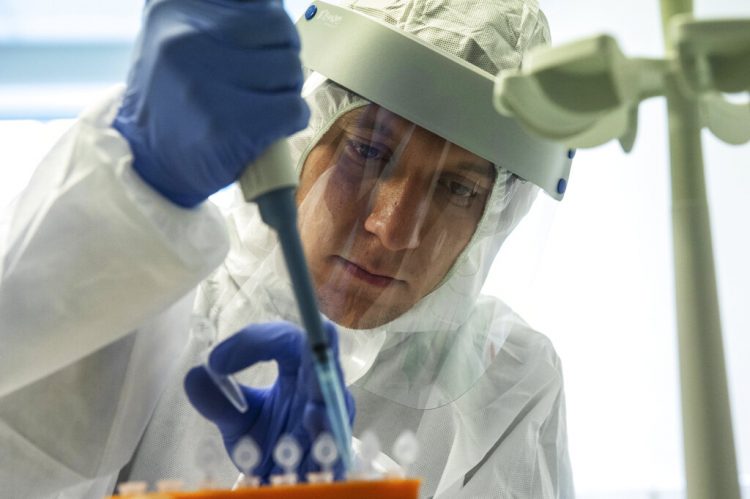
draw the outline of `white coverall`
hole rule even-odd
[[[218,432],[190,407],[182,389],[182,377],[209,345],[204,338],[190,337],[188,323],[196,284],[221,261],[227,249],[224,225],[217,210],[209,204],[197,210],[178,209],[152,191],[131,170],[127,143],[108,126],[116,108],[110,101],[84,115],[46,157],[16,208],[4,258],[0,297],[0,315],[3,321],[0,355],[0,479],[4,498],[100,497],[111,492],[120,468],[130,462],[130,479],[182,478],[194,483],[200,476],[194,465],[196,449],[205,437],[219,440]],[[356,384],[350,386],[357,404],[355,435],[373,428],[387,450],[403,428],[416,431],[423,456],[409,472],[425,478],[422,490],[426,498],[440,491],[450,497],[570,497],[572,488],[566,443],[562,378],[559,361],[547,339],[527,327],[502,304],[482,297],[473,315],[503,317],[509,325],[496,355],[468,391],[450,403],[431,409],[412,408]],[[230,281],[231,256],[210,281],[205,281],[196,307],[210,316],[205,296]],[[225,456],[221,476],[229,487],[238,472]],[[349,379],[348,351],[346,331],[342,329],[342,359]],[[219,328],[222,337],[233,330]]]
[[[112,492],[119,473],[130,480],[178,478],[194,484],[201,476],[195,465],[196,450],[208,440],[220,446],[219,433],[190,406],[181,387],[185,371],[197,364],[211,344],[253,321],[297,319],[276,243],[251,206],[238,203],[221,213],[209,203],[191,211],[177,207],[157,194],[134,173],[128,143],[110,126],[119,103],[118,92],[85,113],[45,158],[0,231],[1,268],[0,287],[0,498],[99,498]],[[354,437],[371,428],[380,437],[385,455],[402,429],[413,429],[420,443],[420,459],[407,471],[423,478],[422,497],[565,498],[574,496],[565,431],[564,400],[560,362],[547,338],[533,331],[502,302],[478,294],[501,243],[530,206],[534,189],[520,182],[509,194],[507,177],[499,176],[476,234],[439,287],[395,321],[370,331],[340,329],[341,361],[357,406]],[[367,102],[327,81],[307,99],[313,111],[310,126],[289,140],[300,166],[312,146],[338,116]],[[218,326],[218,339],[191,333],[189,325],[191,311],[210,317]],[[273,378],[273,366],[262,365],[243,374],[241,381],[260,385]],[[223,485],[231,486],[238,472],[222,452],[217,476]]]

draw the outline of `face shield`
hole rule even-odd
[[[464,44],[456,44],[458,56],[446,51],[446,38],[465,37],[466,28],[447,32],[445,27],[467,22],[456,10],[436,10],[435,3],[389,2],[390,8],[375,9],[384,2],[357,2],[347,9],[317,1],[314,15],[298,22],[303,48],[303,61],[311,70],[303,92],[312,111],[310,127],[289,139],[301,179],[297,195],[300,232],[323,315],[340,327],[340,357],[348,383],[406,406],[429,410],[453,402],[474,385],[494,360],[514,328],[528,327],[511,309],[498,300],[479,296],[501,245],[529,209],[540,187],[559,199],[559,182],[566,179],[571,163],[562,147],[530,137],[513,121],[498,115],[491,107],[493,75],[461,59]],[[278,320],[300,322],[281,252],[273,233],[261,223],[255,207],[238,201],[229,214],[233,245],[225,267],[235,286],[221,291],[214,314],[221,334],[230,334],[251,322]],[[480,21],[503,21],[510,32],[491,39],[494,47],[480,50],[481,44],[466,48],[490,70],[521,60],[516,51],[544,40],[547,25],[524,3],[490,3],[502,11]],[[264,365],[247,374],[255,381],[272,382],[275,374]],[[363,57],[376,45],[392,57]],[[442,27],[437,32],[424,29],[424,23]],[[362,73],[361,60],[368,60],[368,73]],[[405,5],[415,7],[407,13],[398,10]],[[442,74],[451,84],[438,84]],[[422,86],[415,86],[417,76],[424,78]]]

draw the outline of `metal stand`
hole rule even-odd
[[[674,260],[686,479],[688,499],[740,499],[740,494],[723,348],[708,206],[706,196],[700,129],[707,127],[722,141],[737,144],[750,141],[750,106],[732,105],[719,92],[750,92],[750,73],[744,70],[750,62],[750,20],[696,21],[691,17],[692,0],[661,0],[661,8],[667,54],[664,60],[626,58],[613,38],[604,35],[531,53],[523,70],[500,72],[495,89],[495,105],[500,112],[514,116],[533,132],[573,147],[593,147],[617,138],[626,152],[633,146],[637,124],[637,107],[642,100],[659,95],[667,97],[672,190]]]

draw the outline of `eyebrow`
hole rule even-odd
[[[352,118],[345,121],[345,126],[353,126],[359,129],[383,134],[389,138],[389,139],[396,140],[396,135],[390,127],[381,120],[377,120],[373,113],[365,111],[365,112],[359,115],[350,117]]]
[[[462,162],[457,165],[457,168],[463,171],[468,171],[476,173],[483,176],[489,180],[489,181],[494,182],[496,175],[496,170],[493,164],[488,163],[482,164],[475,163],[471,162]]]

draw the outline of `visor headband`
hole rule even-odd
[[[435,48],[418,38],[358,12],[316,0],[297,23],[302,45],[301,58],[304,65],[357,94],[537,185],[555,199],[562,199],[571,164],[567,148],[560,144],[529,135],[516,120],[499,115],[493,107],[494,76],[453,55]]]

